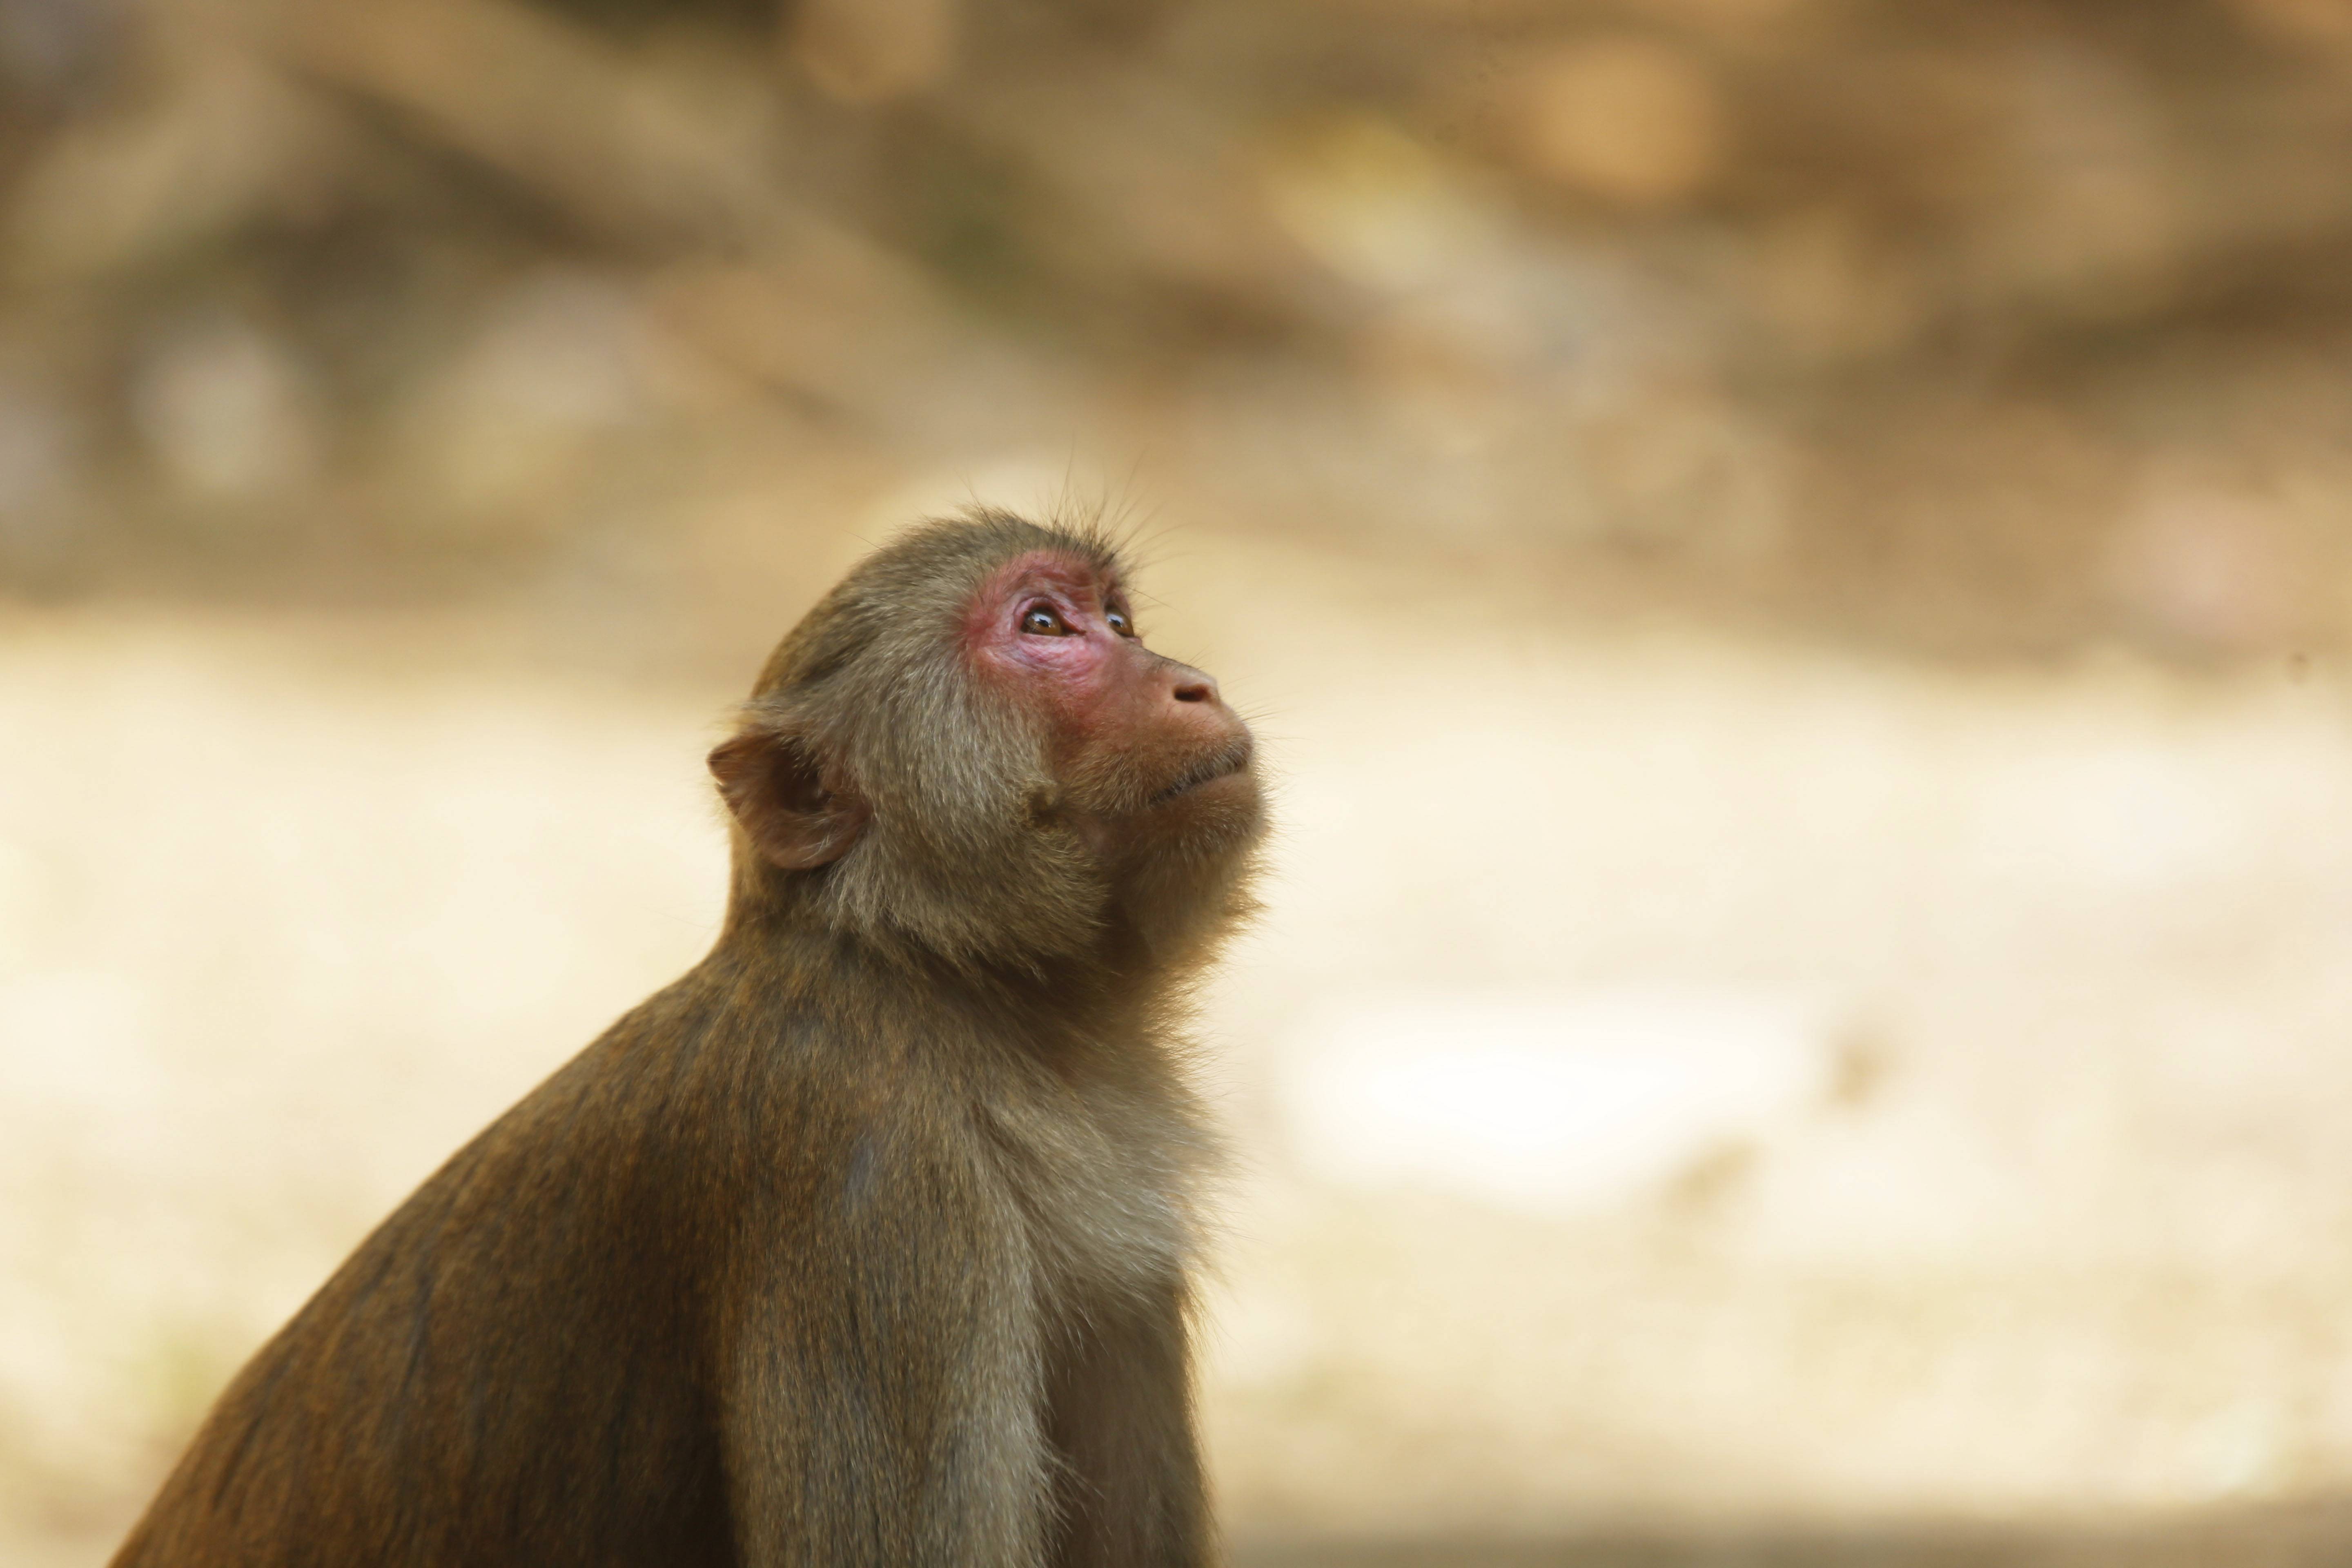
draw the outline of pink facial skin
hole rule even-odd
[[[1249,731],[1224,703],[1212,677],[1148,650],[1136,633],[1123,589],[1083,563],[1048,552],[1034,552],[1005,563],[971,597],[961,630],[965,657],[976,676],[1033,712],[1044,724],[1053,762],[1065,779],[1127,777],[1147,784],[1140,805],[1154,805],[1248,769]]]

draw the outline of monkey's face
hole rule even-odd
[[[1131,853],[1179,847],[1193,852],[1244,843],[1256,833],[1260,811],[1251,733],[1207,674],[1150,651],[1142,641],[1121,583],[1093,564],[1046,550],[1019,555],[988,574],[969,602],[961,631],[963,658],[977,681],[1026,716],[1039,735],[1066,812],[1100,848]]]

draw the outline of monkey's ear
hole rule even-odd
[[[723,798],[757,852],[771,863],[788,870],[813,869],[835,860],[854,845],[871,816],[865,801],[827,766],[809,739],[796,731],[753,727],[721,744],[709,754],[709,764]]]

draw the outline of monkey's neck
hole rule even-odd
[[[910,997],[931,997],[961,1017],[994,1017],[1031,1033],[1041,1024],[1075,1037],[1127,1037],[1151,1032],[1186,975],[1157,961],[1142,935],[1123,921],[1108,921],[1096,943],[1077,953],[1008,956],[980,962],[937,953],[908,939],[840,929],[812,901],[735,902],[708,963],[737,985],[748,981],[755,991],[772,985],[812,994],[870,994],[876,987]]]

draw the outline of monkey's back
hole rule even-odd
[[[791,1074],[811,1066],[751,1037],[811,1036],[811,1021],[789,1015],[748,1022],[697,974],[635,1010],[450,1160],[382,1225],[237,1376],[115,1561],[118,1568],[378,1564],[718,1565],[735,1563],[719,1433],[715,1270],[729,1268],[735,1239],[712,1231],[765,1205],[747,1204],[745,1188],[793,1173],[763,1168],[781,1162],[814,1182],[849,1159],[843,1129],[794,1125]],[[713,1103],[734,1110],[714,1125]]]

